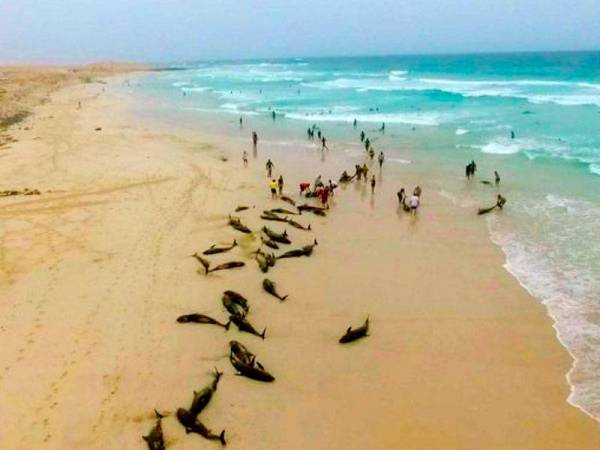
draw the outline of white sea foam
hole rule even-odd
[[[397,158],[386,158],[386,161],[392,162],[394,163],[406,165],[407,164],[412,164],[412,161],[407,159]]]
[[[504,155],[517,153],[523,149],[522,145],[514,140],[506,139],[496,139],[480,147],[483,153]]]
[[[444,116],[434,113],[408,113],[386,114],[381,113],[377,114],[328,114],[318,115],[303,113],[305,114],[292,112],[284,114],[289,118],[299,120],[316,121],[339,122],[352,123],[356,118],[359,122],[372,123],[384,123],[404,124],[426,126],[437,126],[446,119]]]
[[[573,367],[567,376],[572,388],[569,402],[600,420],[600,333],[598,294],[600,290],[600,264],[600,246],[597,239],[596,227],[600,220],[600,207],[588,201],[570,198],[554,194],[548,194],[543,198],[523,197],[512,203],[513,214],[518,215],[525,224],[520,225],[517,232],[502,215],[492,215],[487,218],[492,238],[503,249],[507,258],[505,266],[531,294],[542,300],[554,320],[558,338],[574,358]]]
[[[596,175],[600,175],[600,164],[590,164],[589,168],[590,172]]]
[[[463,135],[469,133],[469,130],[462,128],[458,128],[455,132],[456,135]]]

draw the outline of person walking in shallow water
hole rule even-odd
[[[497,171],[494,171],[495,179],[495,184],[498,185],[500,184],[500,177]]]
[[[378,157],[379,166],[381,169],[384,161],[384,156],[383,152],[380,152],[379,156]]]
[[[248,153],[245,149],[243,152],[243,163],[244,167],[248,167]]]
[[[274,165],[270,159],[269,158],[265,166],[267,171],[267,177],[269,177],[270,178],[272,174],[272,169]]]
[[[376,186],[376,182],[375,175],[372,175],[371,182],[370,181],[371,186],[372,194],[374,194],[375,186]]]
[[[253,130],[252,135],[253,146],[256,148],[258,140],[258,136],[256,132],[254,131]]]

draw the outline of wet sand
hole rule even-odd
[[[592,450],[600,447],[599,424],[565,402],[569,392],[565,377],[572,361],[557,339],[542,304],[528,295],[503,268],[503,255],[490,241],[483,221],[437,194],[437,181],[407,167],[397,174],[384,165],[374,197],[367,185],[354,183],[338,190],[327,218],[304,214],[296,220],[313,225],[310,233],[268,222],[276,230],[288,229],[295,246],[320,241],[311,258],[281,260],[267,275],[289,299],[281,303],[261,290],[262,274],[251,257],[259,238],[238,233],[227,226],[227,216],[238,205],[256,206],[238,215],[255,231],[265,224],[258,217],[263,208],[289,205],[270,199],[263,167],[268,156],[276,163],[274,174],[284,173],[287,193],[297,199],[296,185],[321,173],[327,179],[352,166],[332,150],[322,163],[319,150],[305,148],[294,153],[262,140],[248,170],[243,168],[240,141],[223,136],[218,143],[208,136],[139,120],[128,112],[127,99],[114,92],[123,82],[123,75],[103,84],[77,84],[58,91],[10,134],[19,141],[0,151],[0,189],[33,187],[44,192],[41,196],[0,198],[0,284],[2,291],[0,334],[0,432],[2,448],[35,449],[145,449],[141,436],[153,426],[153,409],[171,413],[163,422],[168,449],[220,447],[184,431],[172,414],[179,407],[188,407],[194,391],[210,382],[213,366],[224,372],[217,394],[201,417],[214,432],[226,428],[229,449],[555,449]],[[226,321],[219,297],[228,288],[246,295],[251,305],[250,321],[258,328],[268,327],[266,339],[206,325],[180,325],[174,320],[183,313],[201,312]],[[230,339],[238,339],[250,348],[277,380],[265,385],[235,375],[227,358]],[[248,267],[203,276],[191,254],[218,242],[229,243],[235,237],[241,246],[210,261],[245,260]],[[397,210],[395,195],[399,182],[409,190],[419,182],[423,188],[423,205],[416,220]],[[359,326],[369,314],[372,335],[350,346],[341,346],[336,342],[349,325]]]

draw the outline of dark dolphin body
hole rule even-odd
[[[300,229],[306,231],[311,231],[311,226],[310,224],[306,227],[295,221],[288,218],[287,223],[298,229]]]
[[[368,316],[365,323],[360,327],[353,330],[352,327],[349,327],[346,332],[339,340],[340,343],[347,343],[352,342],[358,339],[368,336],[369,322]]]
[[[247,210],[251,207],[248,206],[238,206],[235,210],[235,212],[239,212]]]
[[[311,255],[315,246],[319,244],[317,242],[315,239],[314,244],[304,246],[300,249],[297,249],[286,252],[281,255],[278,256],[277,259],[289,258],[296,257],[307,256],[307,257]]]
[[[222,297],[222,304],[232,316],[245,317],[249,311],[249,307],[248,302],[244,297],[237,293],[229,290],[225,291]]]
[[[189,412],[196,417],[204,410],[212,398],[214,392],[216,392],[219,381],[223,373],[218,371],[215,367],[214,380],[206,387],[199,391],[194,391],[194,397],[192,403],[190,407]]]
[[[150,430],[149,434],[141,437],[146,441],[148,446],[149,450],[165,450],[164,438],[162,428],[161,419],[164,417],[155,410],[155,414],[157,418],[156,425]]]
[[[243,363],[247,365],[251,365],[255,359],[255,355],[250,352],[244,345],[237,341],[234,340],[229,342],[230,348],[230,358],[234,357],[239,360]]]
[[[276,208],[269,210],[270,211],[268,212],[280,214],[295,215],[299,215],[302,213],[298,212],[294,212],[283,208]]]
[[[222,270],[226,270],[234,268],[237,268],[245,266],[245,262],[237,261],[230,261],[232,262],[227,262],[219,265],[211,269],[206,269],[206,274],[213,272]]]
[[[294,200],[289,197],[282,195],[280,198],[281,200],[286,202],[292,205],[292,206],[296,206],[296,204]]]
[[[208,316],[201,314],[195,313],[191,313],[193,314],[188,314],[180,316],[176,319],[178,323],[187,323],[208,324],[212,324],[220,326],[228,330],[230,325],[230,321],[224,324]]]
[[[269,221],[287,222],[287,217],[285,218],[281,217],[276,214],[269,211],[265,211],[260,215],[261,219]]]
[[[248,234],[252,232],[247,226],[243,225],[240,219],[235,217],[229,216],[229,225],[231,226],[238,231]]]
[[[266,327],[261,334],[259,333],[244,316],[230,315],[230,320],[237,326],[240,331],[249,333],[262,338],[265,339]]]
[[[303,211],[308,211],[321,216],[326,216],[326,208],[308,205],[309,204],[304,204],[299,206],[298,205],[297,209],[302,212]]]
[[[226,445],[225,436],[225,429],[218,435],[214,434],[191,413],[187,410],[183,408],[179,408],[177,411],[177,417],[181,425],[186,429],[186,433],[195,433],[200,435],[209,440],[219,440],[224,447]]]
[[[216,247],[216,245],[211,246],[211,247],[203,252],[204,255],[209,255],[227,252],[229,251],[238,245],[236,240],[234,240],[232,244],[230,246],[222,247]]]
[[[262,230],[270,239],[276,242],[284,244],[291,244],[291,240],[288,238],[287,231],[284,230],[284,232],[280,234],[281,233],[277,233],[265,226]]]
[[[269,239],[265,239],[262,237],[261,236],[261,240],[264,244],[273,249],[279,249],[279,247],[276,242],[272,241],[269,237]]]
[[[270,280],[266,278],[263,281],[262,285],[264,290],[268,293],[277,298],[281,301],[283,301],[287,299],[288,295],[282,296],[278,294],[276,290],[275,283]]]
[[[230,352],[230,362],[238,372],[238,374],[258,381],[271,382],[276,379],[268,372],[265,369],[260,363],[256,361],[256,357],[243,346],[243,345],[236,341],[231,341],[230,344],[231,351]]]
[[[195,253],[191,256],[193,257],[202,265],[205,271],[206,272],[207,272],[209,267],[210,267],[210,262],[196,253]]]

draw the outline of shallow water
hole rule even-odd
[[[364,129],[378,151],[385,151],[388,163],[406,165],[419,158],[420,167],[435,167],[444,175],[439,192],[460,207],[473,209],[493,202],[498,190],[509,199],[505,212],[487,217],[491,239],[503,248],[507,258],[506,267],[531,293],[542,300],[555,321],[558,337],[576,360],[568,379],[574,388],[569,401],[600,419],[600,216],[600,52],[575,53],[347,58],[212,62],[181,65],[188,70],[155,73],[141,80],[141,92],[156,99],[157,108],[146,113],[168,116],[187,126],[210,123],[217,130],[230,131],[240,116],[261,135],[289,144],[291,152],[303,144],[307,127],[317,123],[325,133],[332,149],[340,149],[353,158],[362,153],[357,134]],[[464,165],[473,158],[479,163],[478,179],[469,183],[463,179]],[[482,186],[478,181],[492,178],[494,169],[503,177],[499,188]],[[386,125],[385,133],[377,131],[383,121]],[[359,127],[351,126],[356,118]]]

